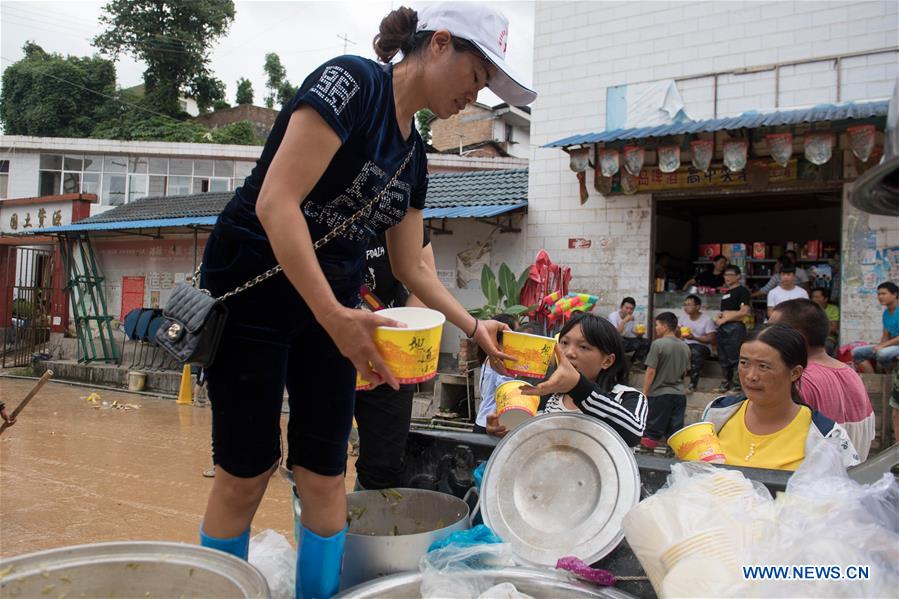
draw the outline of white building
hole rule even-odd
[[[174,284],[193,270],[218,211],[251,170],[263,147],[210,144],[0,136],[0,213],[0,295],[19,296],[23,290],[6,290],[6,281],[22,268],[21,259],[10,259],[6,246],[27,247],[53,253],[54,237],[17,237],[25,232],[36,236],[46,229],[55,234],[76,222],[94,217],[94,227],[76,229],[90,234],[104,283],[106,311],[116,319],[135,306],[163,306]],[[428,200],[436,209],[427,213],[438,267],[442,279],[467,307],[484,305],[480,290],[480,263],[486,262],[496,269],[505,261],[518,273],[526,264],[523,235],[508,232],[526,227],[527,161],[521,158],[481,157],[431,154],[429,158],[430,173],[460,174],[445,181],[436,176]],[[65,279],[57,272],[54,293],[54,331],[63,330],[71,312],[61,292]],[[472,269],[461,269],[461,285],[458,255],[468,248],[485,246],[484,255]],[[461,331],[449,326],[444,337],[444,351],[456,352]],[[194,210],[182,204],[186,196],[216,191],[217,197],[201,201]],[[155,202],[149,212],[138,199],[172,196],[172,202]],[[106,219],[104,213],[117,208],[117,217]],[[501,171],[507,175],[488,176],[490,171]],[[0,300],[0,315],[7,309]]]
[[[830,181],[802,186],[797,175],[789,185],[767,184],[763,192],[743,193],[742,189],[701,192],[638,189],[632,196],[607,191],[605,182],[587,168],[588,200],[580,206],[578,181],[569,168],[569,157],[557,147],[540,147],[558,140],[614,139],[584,143],[594,164],[599,150],[632,145],[646,148],[646,165],[655,168],[659,143],[680,144],[683,164],[690,165],[690,140],[713,139],[718,161],[723,141],[745,137],[750,141],[749,159],[771,160],[764,133],[793,132],[793,156],[802,168],[803,138],[810,132],[830,131],[831,124],[813,116],[810,123],[735,131],[722,125],[707,127],[703,133],[654,137],[631,131],[619,138],[603,132],[668,122],[678,117],[678,91],[686,115],[695,121],[737,116],[749,110],[765,114],[823,104],[865,103],[889,97],[899,64],[899,21],[896,2],[537,2],[535,20],[534,86],[540,94],[532,110],[527,251],[547,248],[556,260],[573,265],[573,288],[602,294],[601,312],[610,312],[625,295],[637,298],[639,319],[665,301],[654,294],[654,254],[665,250],[691,263],[699,243],[768,242],[769,256],[773,245],[814,240],[836,243],[838,256],[833,265],[841,270],[841,339],[848,341],[880,338],[880,309],[872,292],[875,279],[897,273],[882,264],[899,245],[899,219],[859,214],[845,199],[860,163],[849,152],[845,126],[869,123],[877,125],[876,146],[882,143],[884,104],[868,105],[868,117],[833,124],[837,142]],[[572,150],[580,145],[568,142],[557,144]]]

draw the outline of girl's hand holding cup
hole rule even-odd
[[[576,386],[580,379],[581,375],[565,356],[561,348],[560,344],[556,344],[554,351],[557,363],[557,367],[550,378],[533,387],[523,387],[521,390],[522,395],[536,395],[540,396],[556,393],[560,393],[567,394]]]

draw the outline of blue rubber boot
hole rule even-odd
[[[200,545],[228,553],[244,560],[248,560],[248,554],[250,535],[250,528],[240,535],[236,537],[228,538],[223,538],[211,537],[205,533],[201,524],[200,535]]]
[[[296,599],[328,599],[337,593],[339,588],[345,540],[348,527],[330,537],[321,537],[305,527],[301,527],[296,570]]]

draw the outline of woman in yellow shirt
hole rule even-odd
[[[706,408],[704,419],[713,423],[720,440],[727,464],[768,469],[796,470],[810,450],[820,442],[831,442],[840,452],[845,467],[860,462],[844,428],[800,402],[796,385],[807,365],[807,352],[804,338],[796,329],[782,324],[772,324],[752,332],[741,347],[738,371],[744,395],[719,397]]]

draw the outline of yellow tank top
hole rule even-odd
[[[791,422],[781,430],[767,435],[757,435],[749,431],[745,424],[745,416],[749,400],[743,402],[738,412],[727,421],[718,434],[726,459],[726,464],[758,468],[777,469],[795,471],[804,459],[805,443],[811,422],[812,411],[806,406],[800,406],[800,410]]]

